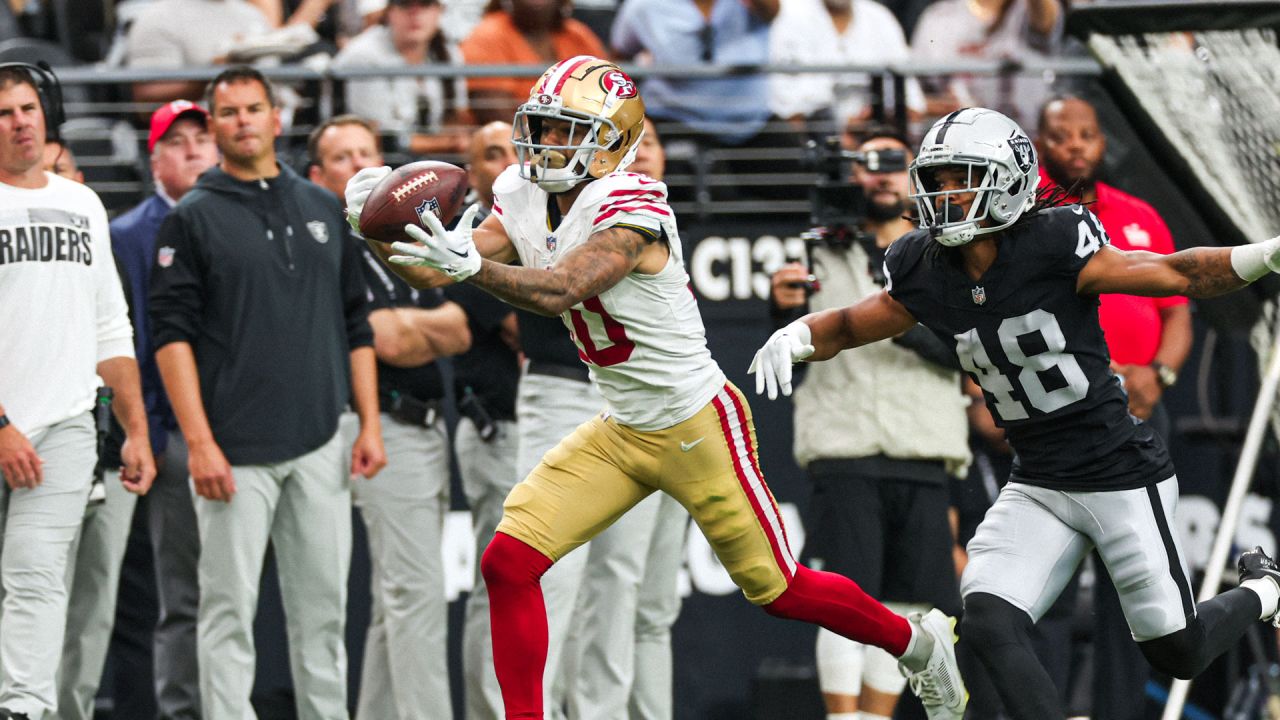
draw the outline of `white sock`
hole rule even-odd
[[[1261,620],[1269,620],[1275,615],[1280,604],[1280,585],[1270,577],[1264,577],[1247,580],[1241,583],[1241,587],[1249,589],[1259,596],[1262,608]]]
[[[842,712],[840,713],[830,713],[826,714],[826,720],[860,720],[860,715],[856,712]]]
[[[913,672],[918,672],[926,666],[933,649],[933,643],[932,638],[922,632],[917,623],[909,620],[909,625],[912,631],[912,636],[904,653],[898,659]]]
[[[877,714],[861,711],[855,715],[856,720],[892,720],[889,717]]]

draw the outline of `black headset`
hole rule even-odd
[[[19,69],[27,72],[36,88],[40,101],[46,124],[46,135],[49,140],[60,140],[60,126],[66,121],[60,82],[47,62],[41,61],[35,64],[20,62],[0,63],[0,70]]]

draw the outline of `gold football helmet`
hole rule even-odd
[[[633,161],[643,131],[644,107],[636,83],[614,63],[586,55],[565,60],[549,68],[533,86],[528,100],[516,110],[512,139],[520,162],[520,175],[550,193],[565,192],[582,182],[624,169]]]

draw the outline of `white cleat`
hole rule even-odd
[[[907,618],[924,640],[925,636],[933,641],[927,662],[922,669],[912,673],[905,664],[900,662],[900,669],[907,678],[910,689],[920,700],[930,720],[962,720],[967,703],[968,694],[960,674],[954,650],[956,620],[936,608],[922,616],[916,612]]]

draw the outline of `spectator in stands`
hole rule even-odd
[[[265,33],[272,27],[268,18],[256,7],[246,0],[157,0],[142,10],[130,27],[126,43],[125,62],[127,67],[141,69],[171,69],[218,64],[224,61],[226,54],[234,42]],[[163,103],[175,99],[198,100],[204,85],[199,81],[174,80],[139,83],[132,88],[135,101],[148,104]]]
[[[1041,189],[1059,188],[1071,191],[1074,200],[1087,204],[1101,222],[1113,245],[1122,250],[1140,250],[1169,255],[1176,250],[1167,226],[1151,205],[1098,179],[1106,148],[1106,138],[1093,105],[1078,96],[1059,96],[1044,105],[1039,118],[1037,143],[1041,159]],[[1160,398],[1177,381],[1178,373],[1190,350],[1193,338],[1190,309],[1186,297],[1154,298],[1107,294],[1100,296],[1099,319],[1111,357],[1113,371],[1123,379],[1131,414],[1149,422],[1167,440],[1171,439],[1169,419]],[[1094,708],[1099,717],[1130,718],[1143,716],[1145,686],[1151,670],[1137,645],[1129,639],[1116,591],[1107,573],[1097,573],[1094,596]]]
[[[288,629],[291,666],[300,718],[347,717],[345,627],[347,578],[351,548],[351,493],[338,430],[339,414],[350,399],[362,426],[351,453],[350,474],[373,477],[385,462],[378,409],[374,353],[357,247],[347,242],[341,206],[330,193],[306,181],[277,161],[273,142],[282,129],[271,85],[253,68],[233,67],[216,76],[207,89],[213,135],[223,158],[218,166],[206,171],[160,227],[149,307],[158,365],[187,446],[202,550],[199,563],[198,655],[203,716],[210,719],[252,717],[249,699],[255,672],[253,625],[267,541],[274,545]]]
[[[461,78],[425,77],[391,77],[350,80],[345,83],[347,109],[361,113],[376,125],[379,131],[396,139],[397,149],[417,155],[436,155],[442,153],[464,153],[469,145],[469,130],[456,125],[471,125],[465,79]],[[333,67],[372,67],[399,68],[408,66],[461,64],[462,59],[458,48],[446,39],[440,25],[442,7],[439,0],[390,0],[382,24],[370,27],[352,40],[334,59]]]
[[[81,184],[84,184],[84,176],[70,147],[60,140],[50,139],[44,145],[42,164],[44,170]]]
[[[795,396],[795,457],[813,486],[805,552],[813,566],[846,575],[900,615],[937,608],[953,616],[962,610],[955,564],[949,477],[963,476],[972,457],[956,352],[919,325],[892,343],[873,344],[847,351],[828,362],[809,365]],[[783,266],[772,277],[771,305],[779,327],[803,313],[841,307],[878,291],[887,280],[882,268],[887,247],[915,227],[905,215],[910,187],[907,170],[912,146],[891,131],[879,128],[855,148],[864,158],[854,165],[853,178],[866,197],[867,216],[858,227],[822,228],[822,241],[810,244],[810,268],[798,263]],[[822,629],[816,647],[819,681],[829,717],[891,718],[906,681],[892,656],[877,648],[861,645]]]
[[[779,12],[779,0],[625,0],[618,12],[610,41],[617,56],[659,65],[691,65],[701,63],[721,65],[751,65],[767,63],[769,56],[769,27]],[[647,115],[659,122],[681,122],[686,128],[673,128],[667,133],[694,131],[705,143],[740,146],[755,138],[770,118],[768,81],[766,75],[738,75],[723,78],[651,77],[642,83]]]
[[[369,317],[378,364],[378,385],[387,464],[375,482],[357,479],[351,493],[367,527],[371,564],[372,615],[366,635],[356,718],[408,720],[425,716],[447,720],[453,717],[446,652],[448,616],[441,549],[445,516],[449,508],[449,446],[442,404],[445,390],[437,359],[465,351],[471,343],[465,315],[456,304],[445,301],[440,289],[416,290],[385,269],[363,239],[349,231],[344,240],[358,246],[372,308]],[[341,198],[349,178],[362,169],[383,164],[373,124],[360,116],[344,115],[318,126],[309,136],[310,179]],[[354,440],[359,423],[354,413],[344,413],[341,425],[346,442]]]
[[[457,283],[446,288],[446,295],[466,310],[473,346],[455,362],[455,391],[461,416],[454,441],[463,488],[471,512],[477,559],[482,556],[502,516],[504,499],[520,478],[517,467],[518,436],[515,409],[521,343],[513,308],[468,283]],[[463,646],[464,688],[468,718],[504,717],[502,698],[494,671],[488,595],[477,560],[473,584],[466,606]],[[501,172],[516,162],[510,123],[492,122],[474,132],[467,165],[472,200],[483,207],[475,222],[479,223],[493,211],[493,183]]]
[[[157,594],[158,614],[152,639],[156,703],[160,720],[200,717],[199,681],[196,652],[199,538],[189,482],[187,448],[164,390],[156,360],[149,310],[150,277],[157,258],[156,237],[161,225],[176,204],[193,188],[201,174],[218,163],[218,151],[208,127],[208,113],[200,106],[183,99],[164,104],[152,114],[148,142],[155,194],[111,222],[112,248],[131,281],[135,331],[135,350],[139,359],[153,450],[158,460],[158,477],[145,503]]]
[[[461,44],[462,53],[467,65],[516,64],[545,65],[580,55],[606,56],[601,40],[585,25],[569,16],[572,10],[571,0],[490,0],[480,22]],[[480,122],[510,121],[516,107],[528,100],[533,77],[485,78],[471,78],[468,83],[473,111]]]
[[[1059,0],[938,0],[923,12],[912,36],[911,51],[915,59],[923,61],[945,61],[967,59],[1020,60],[1051,55],[1057,52],[1063,24],[1063,11]],[[973,76],[958,74],[947,80],[931,83],[929,114],[940,115],[965,106],[989,107],[1005,113],[1025,127],[1033,125],[1038,111],[1051,91],[1046,79],[1027,75]]]
[[[779,64],[825,64],[842,63],[872,65],[908,60],[909,52],[902,28],[891,12],[874,0],[787,0],[773,24],[770,36],[770,60]],[[871,78],[862,72],[836,74],[776,74],[770,76],[770,106],[774,114],[823,135],[848,131],[859,134],[871,117]],[[918,81],[913,78],[907,81],[907,98],[892,98],[895,103],[906,103],[912,115],[919,116],[925,111],[925,99]],[[892,90],[892,83],[885,83],[886,93]],[[824,127],[834,120],[834,127]]]
[[[146,494],[155,474],[125,298],[111,253],[106,212],[98,196],[89,188],[45,171],[42,164],[47,129],[56,132],[58,119],[47,115],[35,74],[22,65],[0,68],[0,206],[7,210],[0,217],[0,334],[8,350],[0,355],[0,477],[4,481],[3,549],[0,553],[0,578],[5,592],[0,620],[0,719],[42,720],[54,712],[58,704],[57,676],[68,612],[68,565],[85,512],[93,477],[100,471],[95,410],[99,405],[98,386],[104,383],[114,391],[113,411],[127,437],[120,451],[119,480],[130,493]]]

